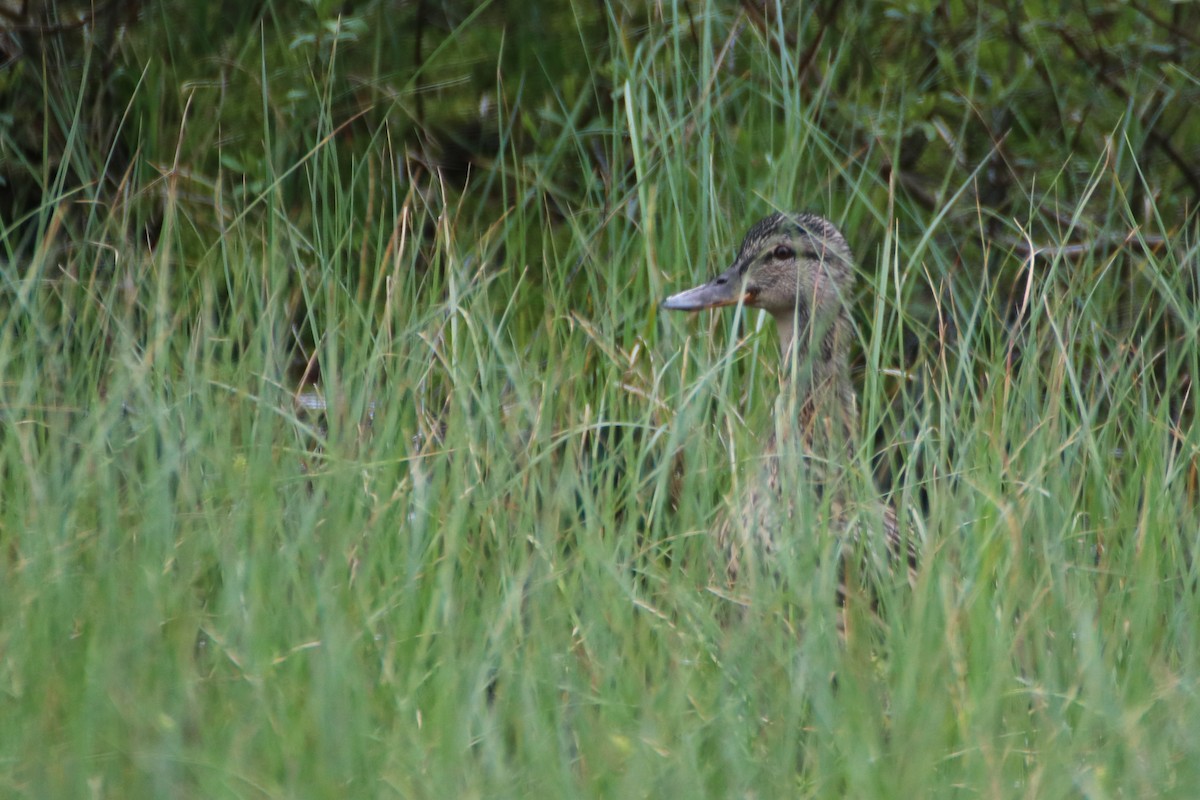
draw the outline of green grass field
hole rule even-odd
[[[878,168],[903,146],[888,118],[920,113],[918,80],[861,78],[854,51],[824,49],[803,81],[796,53],[731,10],[700,3],[673,23],[651,13],[645,29],[624,28],[609,7],[609,94],[590,118],[567,90],[519,121],[500,114],[498,153],[459,184],[411,165],[385,117],[349,139],[336,66],[367,33],[311,66],[321,116],[292,121],[283,97],[262,91],[259,128],[234,133],[210,122],[228,111],[211,91],[191,94],[172,118],[168,69],[147,58],[121,131],[142,141],[135,168],[109,176],[117,150],[91,147],[85,98],[64,104],[47,88],[45,141],[62,141],[62,157],[40,169],[44,198],[34,211],[0,225],[0,796],[60,798],[657,797],[1049,798],[1192,797],[1200,786],[1200,443],[1191,378],[1200,368],[1196,216],[1143,157],[1136,105],[1108,107],[1113,119],[1074,150],[1048,148],[1015,180],[1020,201],[1000,211],[980,197],[984,158],[951,159],[924,187],[932,208]],[[657,309],[662,297],[726,266],[748,224],[775,208],[816,210],[840,225],[858,256],[856,383],[860,391],[862,492],[887,494],[923,546],[916,587],[882,587],[879,619],[852,598],[841,637],[832,535],[800,525],[777,578],[731,594],[713,579],[719,556],[708,532],[752,470],[777,386],[775,333],[755,312],[674,316]],[[235,58],[252,89],[270,81],[270,28],[245,30]],[[977,112],[964,102],[945,142],[964,137]],[[299,391],[319,393],[329,412],[302,410]],[[538,129],[534,153],[519,150],[520,127]],[[990,66],[982,58],[963,73],[983,85]],[[829,124],[828,118],[863,120],[863,131]],[[319,383],[297,383],[305,365],[319,370]]]

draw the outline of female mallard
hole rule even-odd
[[[868,538],[870,529],[883,530],[891,556],[904,551],[894,511],[888,505],[866,510],[840,499],[848,488],[844,469],[854,453],[858,401],[849,376],[848,353],[852,332],[848,308],[854,277],[853,257],[844,238],[832,223],[816,215],[776,213],[757,222],[748,232],[731,267],[709,282],[666,298],[663,309],[693,311],[739,304],[768,311],[775,318],[782,352],[784,388],[775,407],[776,424],[766,448],[764,467],[740,500],[739,513],[725,519],[717,531],[728,560],[728,578],[735,579],[744,561],[755,560],[769,564],[788,529],[795,529],[806,496],[817,504],[810,520],[821,520],[832,530],[852,529],[856,538]],[[915,555],[907,550],[907,559],[911,567]]]

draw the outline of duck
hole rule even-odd
[[[864,509],[862,501],[846,498],[850,482],[845,479],[857,448],[858,403],[848,363],[854,329],[849,308],[855,283],[855,261],[846,239],[832,222],[816,214],[778,212],[761,219],[748,230],[731,266],[709,281],[665,298],[660,307],[669,311],[694,312],[725,307],[761,308],[774,318],[781,353],[780,390],[774,409],[774,429],[766,440],[758,474],[750,477],[732,512],[724,515],[715,528],[719,547],[726,557],[726,580],[733,586],[746,571],[756,574],[773,568],[790,535],[804,529],[833,531],[843,544],[866,539],[866,553],[881,550],[870,545],[882,535],[884,567],[906,561],[910,583],[913,579],[917,555],[911,542],[905,543],[893,506],[880,501]],[[839,599],[844,600],[847,562],[843,555]]]

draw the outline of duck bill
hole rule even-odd
[[[739,303],[750,304],[754,297],[753,293],[746,290],[735,266],[713,280],[701,285],[670,296],[662,304],[662,308],[669,310],[695,311],[735,305]]]

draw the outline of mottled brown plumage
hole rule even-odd
[[[739,512],[724,519],[716,531],[728,561],[727,572],[731,582],[746,570],[748,561],[770,567],[786,538],[802,526],[805,514],[812,529],[826,529],[851,538],[876,538],[871,531],[881,531],[891,556],[903,553],[910,569],[916,555],[902,543],[894,510],[884,504],[867,509],[845,500],[847,467],[855,450],[858,402],[849,375],[848,354],[852,330],[848,308],[854,280],[853,256],[842,234],[828,221],[816,215],[776,213],[756,223],[748,232],[731,267],[706,284],[671,296],[663,304],[664,309],[692,311],[740,304],[768,311],[775,318],[781,347],[783,385],[775,407],[775,427],[766,444],[762,466],[739,499]]]

